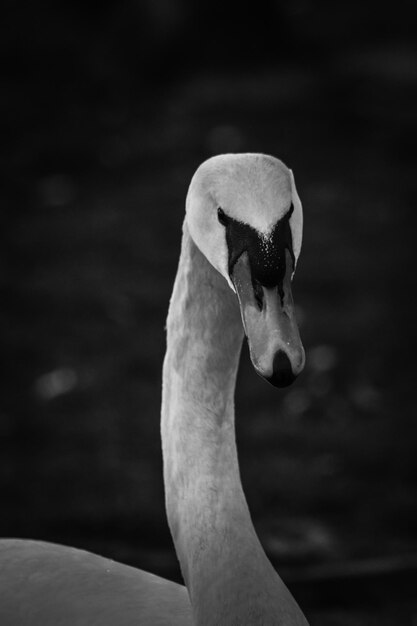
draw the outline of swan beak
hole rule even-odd
[[[305,363],[305,353],[301,341],[295,316],[291,287],[292,265],[291,258],[287,250],[286,271],[280,286],[266,287],[253,280],[247,252],[243,253],[235,263],[231,275],[238,297],[243,324],[248,341],[251,359],[257,373],[273,385],[277,387],[285,387],[291,384],[302,370]]]

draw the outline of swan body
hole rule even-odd
[[[185,587],[146,572],[113,561],[82,550],[44,542],[8,539],[0,542],[0,625],[5,626],[71,626],[130,626],[140,624],[163,626],[175,624],[192,625],[191,607]]]
[[[5,626],[164,625],[258,625],[306,626],[305,617],[267,558],[255,532],[240,481],[234,426],[234,392],[242,341],[246,332],[253,364],[257,372],[276,386],[288,385],[304,366],[304,353],[298,333],[291,294],[291,281],[301,247],[302,211],[291,171],[280,161],[264,154],[220,155],[203,163],[192,179],[187,198],[181,254],[167,321],[167,349],[164,362],[161,426],[167,516],[186,587],[84,551],[40,542],[9,540],[0,541],[0,623]]]

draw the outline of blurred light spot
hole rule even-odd
[[[277,524],[275,534],[266,538],[266,543],[269,551],[277,557],[283,558],[293,561],[297,559],[315,558],[332,555],[337,548],[337,541],[330,529],[318,521],[311,519],[300,520],[294,519],[288,519]]]
[[[75,192],[73,183],[69,177],[65,175],[56,175],[47,177],[40,181],[38,185],[38,189],[42,204],[47,207],[60,207],[68,205],[74,200]]]
[[[215,154],[233,152],[237,152],[241,150],[244,142],[243,136],[240,130],[236,127],[229,125],[221,125],[213,128],[208,134],[207,141],[208,149],[211,154]]]
[[[357,384],[351,388],[350,393],[350,397],[355,406],[360,409],[366,411],[370,411],[377,410],[380,405],[380,395],[378,391],[369,384]]]
[[[76,372],[69,368],[60,368],[43,375],[36,380],[35,385],[36,392],[42,399],[49,400],[69,392],[75,388],[78,381],[78,377]]]
[[[308,363],[311,369],[316,372],[326,372],[334,368],[337,361],[337,357],[336,350],[332,346],[324,345],[319,345],[309,350],[307,355]]]
[[[287,412],[293,416],[300,416],[306,412],[310,408],[311,404],[311,400],[309,394],[305,390],[299,389],[295,389],[289,392],[288,392],[284,400],[284,406]]]

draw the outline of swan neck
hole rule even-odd
[[[167,320],[167,348],[163,372],[163,393],[161,426],[164,466],[164,478],[168,521],[193,609],[195,623],[199,625],[223,624],[305,624],[305,621],[281,621],[281,617],[294,601],[266,557],[254,530],[241,484],[235,440],[234,417],[234,391],[243,335],[241,319],[236,297],[222,276],[212,267],[193,242],[185,223],[180,260]]]

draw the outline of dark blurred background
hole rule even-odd
[[[414,218],[416,196],[417,56],[411,1],[393,4],[298,0],[264,1],[247,6],[239,2],[175,0],[108,0],[101,3],[16,1],[3,2],[0,35],[3,74],[0,103],[1,146],[0,293],[2,375],[0,422],[0,535],[46,539],[86,548],[177,580],[179,573],[164,513],[159,427],[161,368],[165,345],[164,322],[178,257],[185,198],[190,177],[203,159],[220,152],[261,151],[281,157],[294,171],[305,214],[304,246],[294,286],[302,335],[307,349],[307,369],[294,386],[284,391],[273,390],[255,375],[244,352],[237,390],[237,432],[243,482],[257,531],[269,555],[299,599],[313,624],[417,624],[417,601],[412,593],[398,594],[417,582],[417,428],[414,387],[416,376]]]

